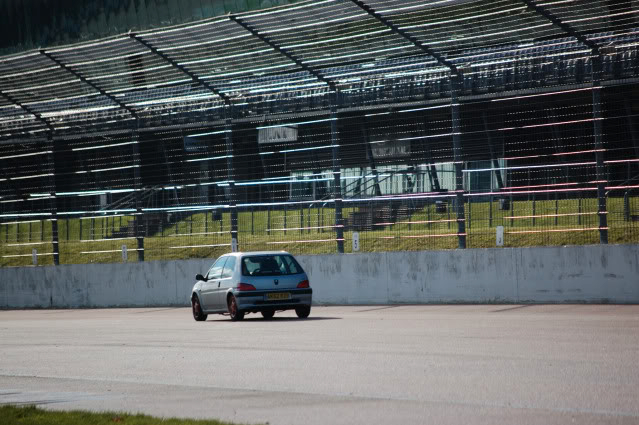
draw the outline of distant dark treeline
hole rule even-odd
[[[95,39],[128,32],[130,30],[141,30],[179,24],[222,15],[226,13],[260,9],[294,2],[298,0],[82,0],[0,0],[0,55],[9,54],[40,47],[47,47]]]

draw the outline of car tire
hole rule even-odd
[[[272,311],[269,310],[265,311],[261,311],[261,315],[262,315],[264,319],[268,320],[273,318],[275,313],[275,311]]]
[[[307,318],[310,314],[311,308],[311,306],[300,306],[302,307],[297,307],[295,310],[297,317],[303,319]]]
[[[192,308],[193,318],[197,321],[206,321],[208,316],[208,315],[203,312],[200,304],[199,299],[195,294],[192,299]]]
[[[228,299],[227,300],[228,311],[230,316],[231,321],[239,321],[243,319],[244,317],[244,312],[240,311],[237,305],[237,301],[233,295],[229,295]]]

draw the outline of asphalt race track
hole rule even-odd
[[[542,424],[566,423],[587,424],[639,424],[639,306],[599,305],[551,305],[531,306],[491,305],[455,306],[314,307],[308,320],[297,320],[293,313],[281,313],[269,322],[250,314],[244,322],[234,323],[219,315],[201,323],[193,321],[189,308],[0,311],[0,403],[37,404],[52,409],[120,410],[166,416],[224,419],[240,423],[327,425],[334,424]]]

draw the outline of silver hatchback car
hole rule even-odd
[[[219,257],[205,275],[198,274],[192,290],[191,301],[193,316],[196,321],[205,321],[209,314],[229,314],[232,321],[242,320],[245,314],[260,312],[265,319],[271,319],[277,311],[290,310],[294,309],[299,318],[308,318],[311,309],[312,293],[308,277],[294,257],[286,252],[260,252],[230,253]]]

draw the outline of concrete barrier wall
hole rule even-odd
[[[472,303],[529,303],[592,302],[639,303],[639,245],[588,246],[401,252],[306,256],[297,257],[309,275],[314,292],[314,301],[320,304]],[[67,265],[52,267],[0,268],[0,308],[150,306],[187,305],[195,274],[206,271],[213,260],[193,260],[115,264]]]

